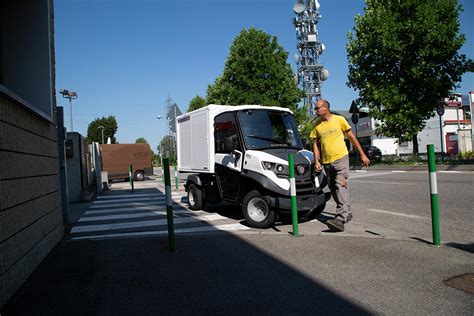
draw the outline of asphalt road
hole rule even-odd
[[[353,209],[357,222],[399,232],[414,238],[419,238],[431,241],[432,239],[430,191],[428,173],[419,171],[396,172],[388,171],[357,173],[351,174],[350,191]],[[440,219],[441,240],[445,243],[470,244],[474,243],[474,196],[472,192],[474,185],[474,172],[437,172]],[[330,205],[327,210],[331,209]]]
[[[85,213],[77,214],[79,221],[37,269],[0,313],[4,315],[54,315],[58,314],[133,315],[156,314],[163,315],[320,314],[343,315],[376,314],[396,315],[405,314],[427,314],[472,315],[474,311],[473,294],[444,284],[447,279],[474,272],[472,210],[464,206],[473,204],[472,190],[474,173],[439,173],[442,248],[430,247],[431,236],[429,188],[427,172],[396,173],[388,171],[351,172],[351,191],[355,216],[343,233],[328,233],[324,221],[334,211],[335,203],[329,203],[326,212],[316,219],[299,223],[301,237],[290,236],[292,221],[285,217],[272,228],[264,230],[245,227],[239,208],[217,205],[212,210],[194,212],[186,210],[185,192],[173,192],[177,252],[169,254],[165,223],[164,198],[159,178],[136,183],[136,192],[131,195],[128,183],[112,183],[112,189],[85,206]],[[216,230],[221,223],[229,230]]]
[[[398,239],[432,243],[432,228],[430,190],[428,171],[378,170],[350,170],[350,193],[354,220],[346,226],[346,231],[338,235],[347,236]],[[474,239],[474,195],[472,191],[474,184],[474,171],[438,171],[437,175],[440,218],[441,243],[473,251]],[[324,213],[315,220],[309,222],[302,220],[299,224],[300,232],[309,235],[330,234],[323,222],[335,213],[335,203],[331,200],[327,205]],[[292,231],[291,217],[283,215],[273,229],[263,231],[253,229],[243,231],[244,234],[258,232],[262,234],[285,233]],[[239,207],[230,207],[226,205],[215,205],[210,207],[211,211],[245,224],[241,215]],[[186,174],[180,174],[180,180],[184,181]],[[187,201],[183,199],[182,206],[186,207]]]

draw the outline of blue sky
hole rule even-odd
[[[121,143],[134,143],[137,138],[145,137],[154,151],[159,141],[167,132],[167,121],[155,119],[157,115],[165,116],[167,95],[185,112],[191,99],[197,95],[205,96],[207,87],[221,74],[233,40],[243,28],[255,27],[277,37],[279,43],[289,54],[288,61],[295,70],[294,56],[296,49],[295,30],[291,22],[293,16],[293,0],[62,0],[55,0],[56,86],[58,90],[64,88],[78,92],[78,99],[73,100],[73,118],[74,130],[86,136],[88,124],[98,117],[115,115],[118,123],[117,140]],[[354,26],[354,14],[363,13],[364,0],[320,0],[322,17],[318,25],[319,35],[326,48],[321,60],[331,75],[322,87],[323,97],[330,99],[333,109],[347,110],[352,100],[357,97],[356,92],[346,86],[348,68],[346,53],[347,32]],[[461,0],[465,10],[461,15],[461,30],[468,38],[461,51],[474,60],[474,0]],[[464,94],[474,90],[474,73],[464,75],[459,92]],[[58,104],[65,106],[65,126],[70,127],[69,103],[58,94]]]

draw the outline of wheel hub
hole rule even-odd
[[[260,222],[264,220],[268,215],[268,205],[262,198],[256,197],[250,200],[248,204],[248,213],[251,219],[257,222]]]

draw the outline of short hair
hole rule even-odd
[[[330,105],[329,101],[328,101],[325,99],[320,99],[319,101],[323,102],[328,109],[330,109]]]

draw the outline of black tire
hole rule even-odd
[[[189,209],[194,210],[201,210],[203,206],[202,192],[201,191],[195,184],[190,184],[188,188],[187,196],[188,200]]]
[[[141,170],[139,170],[135,172],[134,176],[134,180],[137,181],[144,181],[145,177],[145,175],[143,171]]]
[[[267,228],[273,226],[275,222],[276,218],[275,210],[271,208],[269,202],[266,198],[261,195],[259,191],[254,190],[250,192],[244,197],[242,205],[242,212],[244,217],[249,225],[256,228]]]

